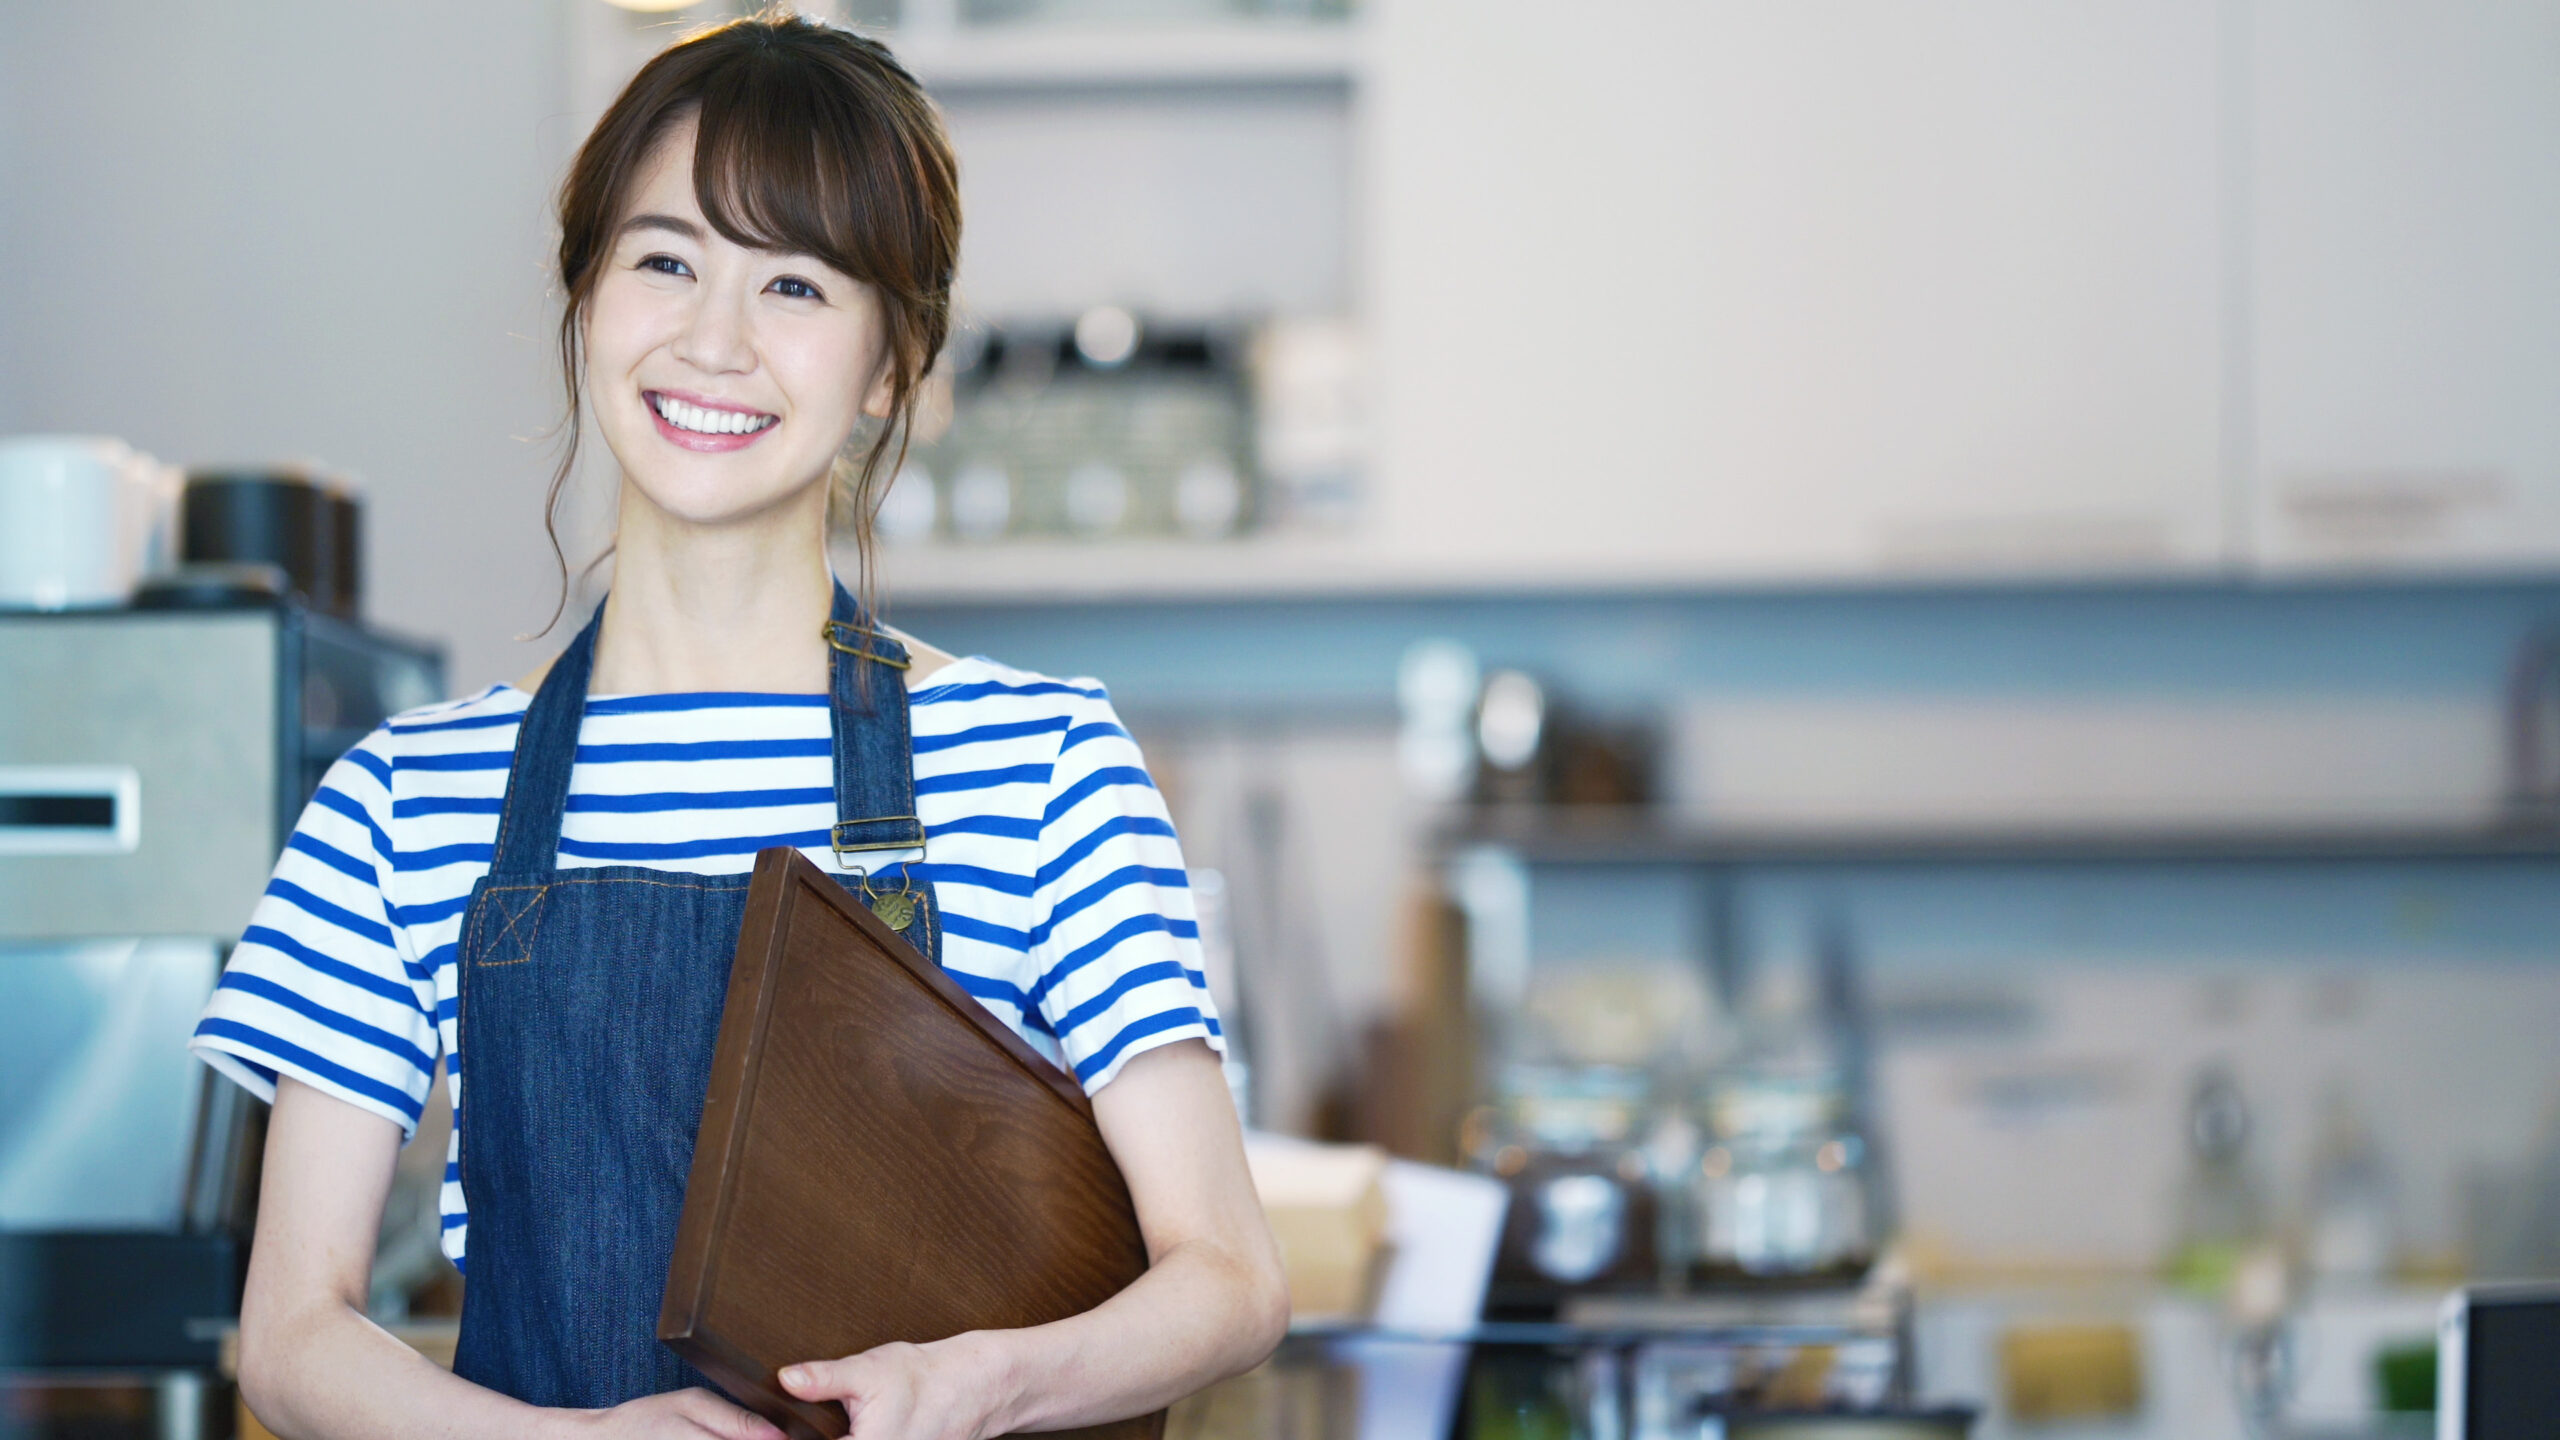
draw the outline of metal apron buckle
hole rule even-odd
[[[889,638],[878,630],[849,622],[830,619],[822,627],[821,635],[833,649],[877,662],[901,671],[911,668],[911,660],[904,657],[891,657],[869,647],[868,642]]]

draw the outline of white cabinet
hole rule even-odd
[[[2254,551],[2269,569],[2546,567],[2560,559],[2560,4],[2550,0],[2257,0],[2252,8],[2250,141]]]
[[[1352,531],[1113,554],[1015,547],[918,559],[919,585],[953,593],[1304,591],[1571,584],[1705,585],[1953,577],[2560,569],[2560,0],[1364,0],[1360,26],[1235,53],[918,51],[946,87],[971,166],[976,298],[1019,309],[1058,308],[1091,292],[1184,313],[1352,307],[1370,330],[1379,432],[1364,511]],[[1141,151],[1094,139],[1171,96],[1202,111]],[[1138,194],[1180,195],[1188,218],[1149,217]],[[1094,181],[1052,152],[1123,172]]]
[[[2210,567],[2225,559],[2220,22],[2214,0],[1704,0],[1700,3],[1376,0],[1366,89],[1366,304],[1376,331],[1384,424],[1370,539],[1407,566],[1489,579],[1741,580],[2029,570],[2152,571]]]

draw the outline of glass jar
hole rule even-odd
[[[1512,1196],[1494,1279],[1495,1303],[1532,1306],[1566,1292],[1651,1286],[1658,1277],[1658,1201],[1639,1138],[1652,1103],[1652,1086],[1644,1072],[1624,1067],[1514,1064],[1503,1071],[1500,1101],[1469,1123],[1468,1146],[1473,1163],[1510,1185]]]
[[[1715,1076],[1702,1091],[1703,1124],[1709,1139],[1687,1183],[1691,1275],[1704,1283],[1736,1280],[1822,1282],[1854,1280],[1871,1265],[1875,1248],[1868,1203],[1870,1149],[1849,1122],[1846,1091],[1836,1070],[1744,1067]]]

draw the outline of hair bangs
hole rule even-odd
[[[707,77],[697,108],[692,177],[696,200],[709,223],[731,242],[757,249],[810,254],[848,270],[862,225],[850,211],[845,157],[822,155],[827,140],[809,86],[788,70],[765,76],[751,75],[753,57],[743,57]]]
[[[842,77],[750,51],[705,76],[697,106],[693,180],[697,203],[712,227],[731,242],[757,249],[811,255],[856,280],[908,299],[948,289],[948,280],[910,273],[918,239],[917,166],[880,121],[878,105],[846,92]]]

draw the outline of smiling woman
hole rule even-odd
[[[1000,1020],[1082,1083],[1135,1204],[1151,1268],[1102,1306],[1052,1323],[802,1359],[778,1379],[803,1400],[841,1401],[860,1440],[949,1440],[1092,1424],[1147,1412],[1266,1356],[1285,1324],[1286,1298],[1215,1053],[1224,1038],[1203,978],[1197,919],[1170,817],[1100,685],[944,655],[881,624],[828,567],[831,522],[862,538],[946,329],[958,228],[955,166],[931,105],[883,47],[790,17],[735,22],[677,45],[642,69],[581,151],[561,195],[562,359],[572,423],[589,414],[621,473],[612,592],[540,677],[394,717],[335,765],[297,829],[195,1035],[199,1055],[275,1102],[242,1321],[241,1388],[280,1436],[561,1435],[772,1437],[778,1431],[717,1395],[654,1334],[753,857],[789,845],[838,878]],[[470,1270],[455,1371],[435,1370],[363,1318],[368,1258],[394,1160],[441,1059],[456,1115],[442,1204],[446,1252]]]
[[[805,475],[819,444],[842,445],[859,413],[885,423],[849,463],[828,449],[824,465],[868,576],[879,496],[904,444],[922,378],[946,339],[960,232],[957,163],[928,100],[882,46],[831,31],[825,44],[794,44],[807,36],[750,25],[722,33],[756,43],[678,45],[644,68],[608,111],[578,156],[561,196],[560,276],[567,299],[558,333],[569,437],[545,510],[556,556],[559,500],[572,469],[590,366],[628,383],[595,393],[598,422],[630,481],[641,409],[675,445],[689,435],[763,433],[785,418],[758,399],[666,386],[651,392],[635,369],[654,353],[704,366],[695,383],[717,374],[724,350],[759,341],[774,345],[769,388],[795,383],[806,411],[793,455],[771,457],[772,469]]]

